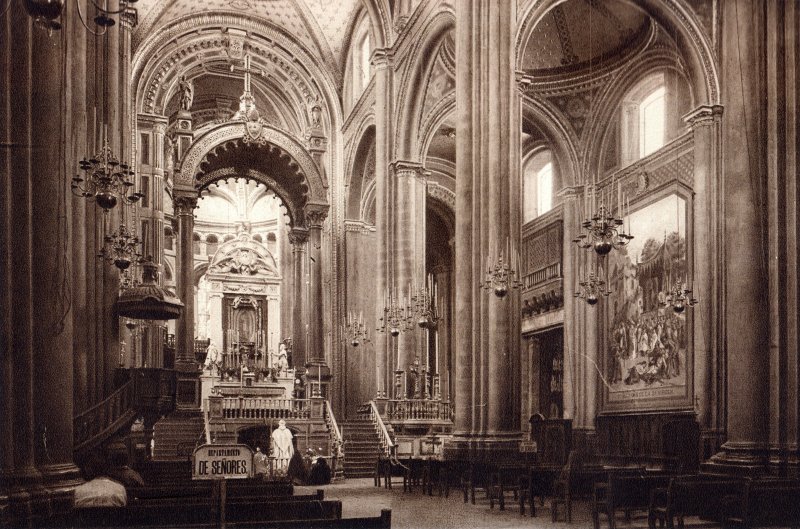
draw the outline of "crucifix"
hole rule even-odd
[[[251,57],[248,53],[244,57],[244,67],[241,71],[243,72],[244,76],[244,94],[249,95],[251,91],[251,74],[255,72],[263,75],[263,71],[255,69],[251,67]],[[238,70],[235,65],[230,65],[230,71],[234,72]]]

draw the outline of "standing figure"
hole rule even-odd
[[[286,348],[284,344],[280,344],[279,349],[278,357],[275,363],[275,367],[277,370],[279,375],[284,376],[288,369],[288,365]]]
[[[188,111],[190,110],[193,100],[194,88],[192,83],[186,79],[185,75],[181,77],[179,84],[180,94],[180,104],[181,110]]]
[[[254,465],[254,473],[256,476],[261,475],[266,475],[268,471],[268,459],[266,455],[261,451],[260,447],[256,447],[256,452],[253,457]]]
[[[278,428],[272,432],[273,450],[272,454],[275,459],[275,467],[279,472],[285,472],[294,452],[292,440],[293,436],[290,430],[286,426],[285,420],[280,419]]]

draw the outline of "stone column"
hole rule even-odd
[[[292,353],[293,367],[299,369],[306,365],[308,357],[308,351],[307,336],[310,331],[307,304],[308,297],[307,244],[309,237],[309,230],[295,227],[291,229],[288,235],[292,246],[294,286],[295,286],[293,312]]]
[[[280,337],[281,333],[280,298],[276,296],[268,296],[267,301],[268,320],[267,331],[266,346],[265,351],[268,356],[267,359],[268,365],[272,365],[275,359],[269,355],[278,353]]]
[[[572,240],[574,236],[578,231],[578,196],[575,188],[563,190],[560,194],[563,206],[563,228],[562,265],[564,297],[564,350],[563,355],[564,361],[562,397],[563,401],[563,419],[573,419],[577,413],[575,395],[578,384],[576,374],[577,365],[581,360],[579,356],[580,351],[578,315],[581,300],[575,299],[574,294],[578,289],[579,276],[578,253]]]
[[[513,43],[516,24],[516,3],[510,0],[477,0],[456,4],[456,61],[459,65],[456,81],[456,113],[458,133],[456,137],[457,178],[456,183],[456,321],[459,326],[456,336],[456,414],[453,443],[447,449],[447,456],[491,457],[495,460],[514,457],[521,437],[519,422],[519,402],[513,402],[519,390],[519,293],[512,288],[504,299],[478,288],[484,277],[487,261],[496,262],[501,252],[508,258],[507,245],[519,240],[519,134],[512,129],[519,123],[519,111],[515,92]]]
[[[452,299],[451,286],[452,269],[443,266],[432,269],[437,287],[437,303],[440,308],[439,321],[435,332],[438,337],[438,366],[434,365],[437,363],[436,338],[434,342],[431,372],[435,374],[437,366],[440,380],[440,393],[442,400],[448,400],[452,397],[449,394],[450,374],[448,368],[448,359],[451,343],[450,339],[453,322],[451,315],[452,307],[449,301]]]
[[[376,257],[376,299],[374,319],[376,326],[384,315],[383,297],[385,292],[392,284],[393,273],[392,258],[394,233],[393,229],[394,209],[393,205],[394,183],[389,176],[389,164],[393,154],[393,142],[394,122],[392,93],[393,85],[392,52],[387,49],[376,49],[373,53],[372,64],[374,71],[375,95],[375,152],[376,162],[375,169],[377,248]],[[392,354],[394,341],[387,333],[375,332],[374,341],[376,357],[376,398],[388,398],[393,390],[394,355]]]
[[[721,138],[721,125],[723,108],[719,106],[701,106],[683,118],[692,127],[694,139],[694,171],[693,244],[692,283],[694,296],[702,302],[693,308],[695,375],[695,387],[698,418],[705,435],[716,449],[724,427],[725,406],[724,381],[720,380],[723,373],[724,359],[719,356],[724,349],[721,345],[722,283],[724,276],[724,260],[721,256],[718,241],[722,231],[721,226],[722,219],[720,202],[722,177]]]
[[[178,296],[184,304],[184,310],[177,322],[176,335],[176,355],[175,368],[177,373],[176,404],[179,408],[193,409],[199,407],[199,388],[198,367],[194,352],[195,332],[195,304],[193,244],[194,214],[198,199],[196,193],[183,193],[175,196],[174,208],[179,224],[178,253],[180,257],[180,266],[177,273]]]
[[[328,205],[306,205],[305,214],[309,227],[309,239],[308,244],[309,260],[308,264],[310,268],[308,275],[310,280],[308,306],[309,342],[307,346],[307,365],[309,369],[309,377],[326,384],[330,379],[330,368],[326,361],[325,348],[325,338],[323,286],[322,245],[322,226],[328,214]]]
[[[725,118],[722,123],[723,143],[726,149],[726,162],[723,177],[724,230],[726,275],[724,284],[726,337],[727,369],[727,440],[713,461],[719,465],[743,468],[761,468],[766,461],[769,426],[769,363],[769,321],[768,272],[766,198],[766,161],[761,146],[767,139],[761,136],[759,109],[763,108],[763,75],[752,75],[763,70],[764,40],[766,33],[762,10],[755,9],[749,0],[731,0],[722,4],[722,44],[721,63],[723,95],[722,100],[726,101]]]
[[[394,242],[393,258],[395,262],[395,276],[394,287],[404,301],[415,295],[425,284],[425,262],[426,214],[426,188],[423,169],[421,164],[403,161],[395,161],[391,167],[395,182],[396,193],[395,197]],[[426,333],[416,325],[416,316],[412,316],[412,328],[401,333],[397,339],[399,365],[397,369],[406,371],[418,355],[422,364],[426,344]],[[414,396],[408,393],[407,397]]]

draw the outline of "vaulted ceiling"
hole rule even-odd
[[[185,15],[207,12],[234,12],[264,19],[280,26],[309,49],[323,57],[332,56],[339,65],[343,48],[346,44],[347,28],[359,0],[150,0],[139,0],[136,5],[139,21],[133,40],[138,42],[158,28]]]

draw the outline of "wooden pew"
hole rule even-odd
[[[725,516],[724,527],[728,528],[739,527],[744,528],[767,527],[789,527],[796,528],[800,527],[800,482],[796,480],[774,479],[768,479],[746,483],[743,498],[732,497],[728,505],[730,513]]]
[[[594,529],[600,529],[600,514],[606,514],[610,529],[615,529],[616,525],[615,515],[618,510],[624,512],[626,520],[630,521],[630,513],[634,511],[649,511],[652,490],[667,488],[671,479],[669,475],[662,473],[651,473],[635,471],[631,472],[624,472],[617,471],[609,473],[607,482],[595,484],[592,506],[592,517]]]
[[[207,525],[219,519],[218,507],[212,502],[184,502],[182,503],[137,503],[122,507],[100,507],[77,509],[73,512],[72,527],[146,527]],[[258,523],[288,520],[324,520],[341,518],[342,510],[341,501],[305,501],[296,502],[288,501],[269,502],[226,503],[226,520],[230,522]]]
[[[651,529],[655,529],[656,520],[662,528],[665,524],[669,528],[674,527],[674,521],[677,517],[679,527],[684,528],[684,518],[690,516],[697,516],[716,521],[723,521],[726,509],[726,502],[730,501],[730,497],[743,497],[744,492],[748,479],[717,475],[706,475],[681,476],[672,478],[667,488],[657,488],[652,491],[651,503],[648,515],[648,524]]]

